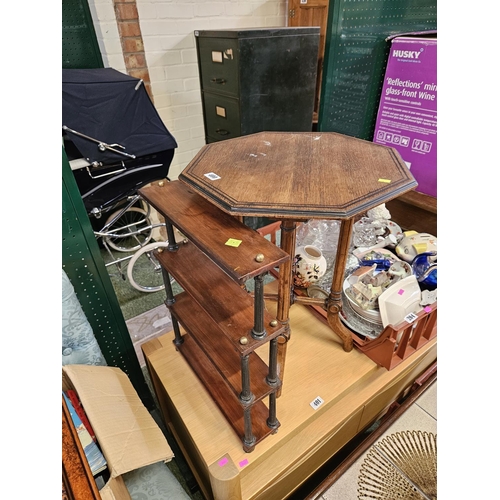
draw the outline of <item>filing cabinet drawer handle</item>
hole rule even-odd
[[[224,136],[229,134],[230,132],[224,129],[217,129],[216,132],[217,133],[220,135],[224,135]]]
[[[225,84],[226,82],[226,80],[222,78],[212,78],[211,81],[212,83],[219,84]]]

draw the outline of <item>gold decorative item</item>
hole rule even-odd
[[[432,500],[437,499],[437,434],[419,431],[405,431],[393,434],[385,438],[371,448],[362,465],[358,480],[358,500],[372,499],[385,500],[393,500],[397,498],[408,500]]]

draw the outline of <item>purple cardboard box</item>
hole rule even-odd
[[[373,142],[392,147],[398,151],[418,183],[417,191],[437,198],[437,37],[429,38],[413,36],[400,36],[393,38],[381,96]]]

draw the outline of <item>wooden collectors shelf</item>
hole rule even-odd
[[[280,424],[276,415],[276,393],[281,384],[277,371],[277,340],[286,328],[264,309],[263,275],[290,260],[289,255],[233,217],[223,212],[180,181],[163,182],[141,189],[140,193],[165,219],[171,245],[153,253],[164,271],[167,299],[166,304],[171,313],[175,336],[174,345],[188,363],[232,428],[242,440],[245,453],[253,451],[256,444],[277,431]],[[268,365],[253,351],[267,344],[271,344]],[[188,238],[187,244],[177,245],[172,237],[174,226]],[[244,289],[244,282],[251,278],[255,280],[254,298]],[[174,296],[170,282],[171,275],[185,291]],[[269,398],[269,406],[264,405],[263,398]]]

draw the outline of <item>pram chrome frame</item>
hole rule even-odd
[[[138,258],[143,256],[157,268],[153,253],[155,245],[162,246],[162,241],[151,243],[154,231],[155,239],[166,239],[165,230],[159,231],[166,223],[157,221],[149,204],[139,196],[138,189],[152,182],[168,182],[168,172],[177,143],[162,121],[141,80],[111,68],[95,68],[91,69],[63,69],[62,80],[62,124],[63,140],[69,162],[97,240],[111,258],[111,262],[105,262],[106,267],[116,266],[123,280],[130,274],[131,266],[139,266]],[[143,291],[154,291],[165,288],[160,278],[157,287],[143,286],[129,279],[133,287]]]
[[[154,245],[150,243],[154,230],[166,227],[165,221],[152,222],[152,208],[139,194],[135,193],[104,207],[94,207],[87,212],[90,218],[100,219],[104,214],[112,213],[101,229],[93,231],[97,241],[102,241],[102,245],[111,259],[105,263],[105,268],[115,266],[119,275],[124,281],[128,279],[132,287],[141,292],[156,292],[164,289],[164,282],[159,278],[157,283],[139,281],[134,275],[134,268],[143,256],[151,263],[152,282],[156,273],[161,278],[161,269],[153,254],[154,249],[165,246],[169,243],[164,240],[156,240]],[[81,158],[69,161],[72,170],[86,169],[90,177],[97,178],[118,173],[116,170],[102,176],[92,176],[92,164]],[[126,214],[130,214],[133,210],[140,218],[128,223],[116,225]],[[101,189],[107,182],[114,182],[116,178],[110,178],[81,196],[83,200],[97,189]],[[137,244],[130,247],[120,247],[118,241],[132,238]],[[159,166],[155,164],[136,168],[134,172]],[[115,252],[128,254],[118,257]]]

